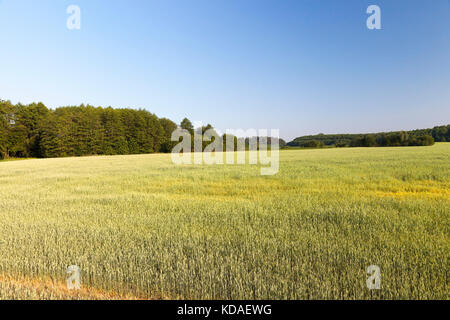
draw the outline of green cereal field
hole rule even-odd
[[[66,158],[0,162],[0,299],[449,299],[448,277],[450,250],[450,143],[438,143],[430,147],[344,148],[280,151],[280,168],[277,175],[261,177],[259,166],[252,165],[175,165],[168,154]],[[81,268],[81,290],[71,291],[66,288],[67,268],[72,264]],[[366,285],[369,265],[380,266],[381,290],[369,290]]]

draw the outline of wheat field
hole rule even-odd
[[[450,143],[439,143],[431,147],[355,148],[280,151],[280,171],[275,176],[261,176],[258,165],[176,165],[164,154],[46,159],[0,162],[0,299],[449,299],[448,279],[450,244]],[[65,286],[66,270],[71,264],[81,267],[81,291],[69,291]],[[381,290],[369,290],[366,285],[368,265],[378,265],[381,271]]]

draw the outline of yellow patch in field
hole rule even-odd
[[[376,195],[379,197],[386,197],[403,198],[407,197],[422,198],[446,198],[450,199],[450,190],[445,189],[426,188],[428,189],[416,190],[404,190],[400,191],[386,192],[376,191]]]

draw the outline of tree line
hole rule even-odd
[[[317,148],[328,147],[373,147],[396,146],[427,146],[432,145],[436,142],[443,142],[450,141],[450,124],[443,126],[437,126],[431,129],[420,129],[408,131],[385,132],[369,134],[323,134],[304,136],[296,138],[286,145],[290,147]]]
[[[87,105],[60,107],[53,110],[40,103],[34,103],[27,105],[13,104],[9,101],[0,100],[0,159],[11,157],[31,157],[42,158],[91,155],[110,155],[170,152],[177,142],[171,141],[172,132],[179,128],[183,129],[190,133],[192,138],[192,150],[194,150],[194,130],[203,136],[209,132],[223,140],[223,150],[227,150],[226,141],[233,141],[233,149],[237,150],[240,141],[248,148],[252,138],[227,137],[226,133],[220,137],[211,124],[196,129],[186,117],[179,125],[167,118],[160,118],[146,110],[104,108]],[[328,146],[337,147],[407,146],[432,145],[436,141],[450,141],[450,125],[428,129],[370,134],[339,134],[327,135],[323,134],[299,137],[288,143],[279,138],[266,137],[265,142],[269,147],[276,142],[281,146],[316,148]],[[215,140],[214,136],[210,140],[200,142],[202,149]],[[252,137],[257,140],[259,147],[263,142],[262,137]]]
[[[188,118],[184,118],[180,124],[180,129],[182,129],[189,133],[191,137],[191,150],[195,151],[195,138],[203,140],[197,142],[201,147],[203,151],[206,147],[206,146],[214,142],[218,136],[222,140],[222,151],[232,150],[236,151],[242,149],[242,147],[246,150],[250,149],[250,144],[255,143],[257,149],[264,145],[269,150],[273,144],[278,144],[279,147],[283,147],[287,144],[284,140],[278,137],[263,136],[243,137],[237,137],[232,134],[224,134],[220,135],[211,124],[197,128],[196,129]],[[227,142],[231,140],[231,146],[227,147]]]
[[[21,158],[32,157],[41,158],[95,155],[113,155],[170,152],[177,142],[171,140],[172,133],[178,128],[185,129],[194,140],[194,129],[204,137],[206,132],[213,132],[218,136],[211,124],[195,129],[189,119],[185,118],[179,125],[167,118],[159,118],[154,114],[142,109],[122,109],[95,107],[87,105],[60,107],[53,110],[47,108],[43,103],[34,103],[27,105],[18,104],[14,105],[9,101],[0,100],[0,159],[12,157]],[[231,136],[234,151],[238,148],[238,137]],[[202,150],[216,138],[212,138],[211,141],[201,141]],[[223,150],[226,150],[227,135],[222,135],[223,143]],[[275,138],[267,137],[266,144],[270,146]],[[242,138],[247,148],[249,144],[248,138]],[[277,139],[282,146],[286,143],[281,139]],[[192,151],[194,151],[194,143],[192,139]]]
[[[54,110],[49,109],[41,103],[35,103],[27,105],[14,105],[7,101],[0,101],[0,158],[13,157],[36,157],[40,158],[72,156],[93,155],[137,154],[141,153],[168,152],[172,149],[171,134],[177,127],[177,123],[165,118],[159,118],[155,115],[145,110],[119,109],[96,107],[88,105],[62,107]]]

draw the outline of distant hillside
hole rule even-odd
[[[304,136],[296,138],[287,144],[287,146],[296,147],[315,148],[328,146],[329,147],[356,147],[360,146],[364,147],[387,146],[404,146],[431,145],[435,142],[441,142],[450,141],[450,125],[444,126],[437,126],[431,129],[420,129],[409,131],[404,131],[386,132],[367,134],[323,134]]]

